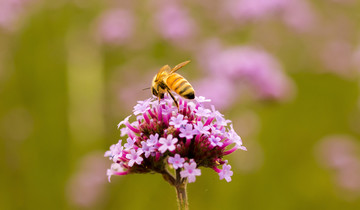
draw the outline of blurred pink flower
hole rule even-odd
[[[333,40],[327,42],[320,55],[320,58],[327,71],[329,71],[341,76],[348,77],[352,77],[353,75],[353,71],[352,73],[353,64],[357,62],[355,60],[353,63],[352,59],[356,53],[354,54],[353,48],[354,47],[344,40]]]
[[[315,14],[311,6],[308,1],[302,0],[227,0],[224,4],[224,8],[229,13],[231,17],[238,21],[242,22],[253,21],[266,20],[270,17],[275,15],[279,15],[286,24],[290,27],[299,31],[304,31],[310,28],[315,18]]]
[[[357,74],[360,75],[360,46],[358,46],[356,50],[354,52],[352,56],[352,62],[357,71]]]
[[[225,49],[222,49],[218,46],[213,47],[211,43],[209,48],[205,47],[205,52],[200,55],[204,69],[208,70],[218,77],[221,76],[230,81],[221,84],[232,82],[237,84],[242,79],[246,80],[257,89],[259,96],[263,98],[280,99],[288,98],[293,92],[293,83],[284,73],[281,66],[275,58],[265,51],[258,48],[247,46],[236,46]],[[213,82],[214,86],[217,82]]]
[[[155,18],[155,26],[162,37],[167,40],[172,41],[181,41],[190,38],[195,32],[196,27],[194,20],[190,16],[187,11],[176,3],[165,3],[157,10]]]
[[[238,20],[256,20],[261,19],[273,14],[273,13],[281,10],[285,5],[287,0],[227,0],[225,3],[225,7],[229,12],[232,17]]]
[[[134,32],[135,19],[133,15],[130,11],[122,9],[113,9],[106,11],[100,15],[98,20],[97,33],[100,40],[106,43],[115,44],[124,44],[130,39]]]
[[[236,90],[234,85],[225,78],[223,77],[210,76],[199,81],[191,83],[193,85],[197,95],[201,95],[206,97],[207,98],[211,99],[212,104],[214,104],[217,108],[221,109],[225,109],[231,106],[236,100],[239,94],[239,90]]]
[[[300,0],[288,0],[286,5],[283,10],[282,15],[283,22],[291,28],[299,32],[305,32],[311,29],[315,24],[317,18],[316,17],[316,13],[311,5],[308,1]]]
[[[359,160],[355,162],[350,163],[352,164],[350,165],[349,163],[348,167],[341,169],[343,170],[338,171],[337,177],[336,178],[339,186],[346,190],[348,190],[354,192],[360,193],[360,162]]]
[[[351,137],[342,135],[334,135],[326,137],[320,141],[316,148],[315,153],[318,159],[320,164],[327,168],[335,170],[335,179],[338,186],[345,190],[352,192],[360,192],[360,175],[359,177],[360,169],[360,146],[357,142],[357,140]]]
[[[105,185],[107,180],[104,176],[104,172],[106,169],[106,160],[104,160],[103,155],[97,152],[95,152],[87,155],[81,159],[78,169],[73,175],[68,182],[67,187],[67,193],[69,202],[74,205],[78,207],[87,207],[87,208],[96,206],[96,204],[100,202],[103,195],[105,191]]]
[[[321,140],[318,146],[317,151],[318,157],[321,164],[329,168],[338,169],[346,168],[348,164],[352,166],[352,163],[357,161],[356,153],[359,152],[359,145],[356,144],[356,140],[348,136],[338,135],[334,135],[332,136],[328,136]]]
[[[7,30],[12,30],[17,27],[16,26],[16,22],[18,21],[19,17],[23,15],[25,7],[25,3],[30,0],[0,0],[0,28],[3,28]]]

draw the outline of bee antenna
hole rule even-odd
[[[146,90],[151,88],[149,87],[145,88],[141,90]]]

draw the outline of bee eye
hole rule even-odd
[[[154,96],[158,96],[158,92],[156,91],[154,87],[152,87],[152,92]]]

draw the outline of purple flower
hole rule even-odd
[[[314,9],[309,2],[310,1],[300,0],[293,0],[291,1],[287,1],[285,7],[284,5],[284,10],[281,15],[282,21],[289,27],[299,32],[306,32],[313,28],[313,27],[317,21],[316,13],[315,13]]]
[[[129,122],[129,118],[133,115],[130,115],[127,117],[117,125],[118,129],[122,126],[120,125],[126,125],[124,124]]]
[[[156,145],[158,142],[159,138],[159,134],[156,133],[155,135],[152,134],[150,135],[148,140],[147,141],[148,145]]]
[[[214,135],[211,135],[208,140],[209,140],[210,144],[215,147],[216,146],[220,146],[220,147],[224,144],[221,142],[221,138],[213,136]]]
[[[202,107],[197,107],[199,108],[195,110],[197,116],[204,117],[208,117],[211,112],[210,110]]]
[[[230,125],[230,129],[231,128],[229,132],[227,132],[228,136],[228,138],[234,142],[239,149],[247,151],[246,146],[245,148],[242,144],[242,140],[241,137],[237,134],[233,128],[233,125]]]
[[[169,124],[169,125],[173,125],[175,128],[179,128],[184,125],[189,121],[185,119],[183,119],[184,117],[184,115],[180,114],[176,117],[171,117]]]
[[[143,101],[138,101],[138,103],[135,107],[134,105],[134,109],[133,111],[135,115],[143,114],[144,113],[149,109],[150,109],[149,104],[150,106],[150,99]]]
[[[141,141],[142,148],[141,148],[144,153],[145,157],[147,158],[149,157],[151,153],[155,152],[155,148],[154,145],[149,145],[147,142],[143,141],[142,143]]]
[[[156,22],[155,24],[161,36],[166,39],[172,41],[177,41],[187,39],[193,35],[196,28],[195,23],[189,15],[185,9],[176,4],[170,3],[171,4],[166,4],[160,8],[157,12],[155,18]]]
[[[122,155],[123,150],[123,146],[121,145],[122,141],[123,140],[119,140],[119,142],[118,143],[111,146],[109,151],[106,152],[104,156],[107,157],[108,157],[114,161],[115,162],[117,162],[118,158],[122,156],[123,154]]]
[[[283,8],[288,0],[227,0],[225,6],[227,10],[235,19],[240,20],[256,20],[263,19],[267,17],[277,11]]]
[[[121,9],[114,9],[107,11],[100,16],[98,22],[98,35],[101,40],[106,43],[115,44],[124,44],[130,39],[133,34],[134,30],[134,17],[132,13],[128,11]]]
[[[177,138],[173,138],[172,134],[171,134],[166,137],[168,138],[160,138],[159,143],[162,144],[159,148],[159,150],[161,153],[165,153],[166,150],[172,151],[175,150],[175,142],[176,144],[178,140]]]
[[[201,134],[208,135],[210,134],[209,129],[210,131],[210,127],[208,126],[204,126],[204,124],[200,121],[198,121],[197,124],[194,124],[194,131],[198,132],[197,133],[197,134]]]
[[[112,175],[126,175],[127,173],[128,172],[124,172],[124,168],[119,164],[117,163],[113,163],[111,166],[111,168],[107,170],[108,181],[110,182],[110,179]]]
[[[127,143],[124,144],[124,147],[128,150],[132,149],[134,145],[135,141],[133,139],[129,137],[128,139],[127,137]]]
[[[30,5],[27,3],[31,2],[27,0],[1,0],[0,3],[0,28],[3,28],[9,31],[12,31],[16,29],[16,22],[25,14],[27,9]]]
[[[229,182],[231,181],[231,176],[233,175],[233,171],[231,171],[231,166],[227,164],[227,160],[226,162],[223,166],[221,172],[219,172],[220,180],[221,180],[225,178],[226,181]]]
[[[184,170],[180,172],[181,177],[184,178],[188,178],[188,182],[191,183],[191,182],[195,182],[196,178],[196,176],[200,176],[201,174],[201,170],[196,168],[196,164],[197,165],[195,161],[191,161],[189,165],[189,163],[185,163],[184,166]]]
[[[196,88],[197,93],[204,95],[209,98],[211,98],[211,102],[219,108],[227,108],[231,106],[236,100],[238,95],[239,95],[239,91],[236,88],[235,84],[233,84],[230,80],[223,76],[218,76],[210,75],[210,76],[203,79],[195,83],[194,85]]]
[[[127,140],[123,146],[121,140],[109,148],[111,149],[104,154],[118,164],[111,167],[116,169],[109,169],[108,176],[115,175],[121,175],[139,173],[160,173],[171,177],[167,171],[168,165],[172,165],[174,169],[181,173],[182,180],[195,181],[195,177],[200,175],[200,171],[197,167],[213,168],[218,174],[222,171],[221,176],[228,181],[231,174],[228,166],[223,165],[227,162],[223,158],[227,155],[239,149],[245,149],[240,138],[233,128],[230,120],[226,120],[222,114],[216,110],[213,105],[211,110],[202,103],[210,101],[201,96],[196,100],[187,101],[181,98],[177,98],[180,107],[178,110],[171,98],[166,95],[159,103],[157,98],[153,97],[147,100],[138,102],[133,111],[137,120],[131,122],[129,116],[119,123],[119,127],[125,126],[120,130]],[[172,178],[166,180],[175,186]],[[218,169],[222,166],[223,170]],[[190,162],[184,163],[189,160]]]
[[[172,164],[173,168],[175,169],[182,168],[183,166],[183,162],[184,164],[185,160],[184,158],[180,158],[182,157],[178,154],[174,154],[176,155],[173,157],[169,157],[168,162],[170,164]]]
[[[122,127],[124,128],[120,128],[120,136],[122,137],[126,135],[128,135],[128,133],[129,129],[126,127]]]
[[[215,118],[217,123],[215,124],[222,126],[227,126],[228,123],[232,123],[231,122],[230,120],[227,120],[223,117],[224,115],[220,113],[220,112],[215,109],[215,106],[212,105],[211,107],[213,112],[212,111],[211,116]]]
[[[128,166],[132,167],[136,161],[136,164],[140,165],[142,163],[143,159],[140,155],[144,152],[142,150],[138,150],[136,151],[135,149],[131,149],[129,154],[126,155],[126,158],[130,160],[129,161]]]
[[[201,96],[197,97],[196,95],[195,99],[198,103],[211,102],[211,100],[209,99],[207,99],[203,96]]]
[[[193,137],[196,133],[196,131],[194,131],[192,127],[194,127],[190,124],[188,124],[184,127],[186,128],[180,128],[180,133],[179,135],[181,138],[192,139]]]
[[[289,97],[293,89],[293,83],[283,72],[281,65],[274,57],[262,49],[249,46],[237,46],[225,49],[222,49],[221,45],[213,48],[210,53],[205,52],[202,56],[203,61],[204,59],[203,68],[212,72],[217,80],[224,80],[219,84],[227,84],[229,90],[224,90],[222,91],[224,95],[220,98],[225,101],[224,97],[227,97],[226,91],[234,90],[237,84],[239,79],[245,79],[255,90],[260,98],[281,99]],[[231,97],[238,95],[230,92]],[[225,89],[226,86],[218,88]],[[214,93],[220,92],[215,90]],[[204,51],[208,51],[207,47]],[[245,88],[240,86],[239,86],[239,88]]]

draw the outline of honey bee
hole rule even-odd
[[[195,92],[193,88],[189,82],[185,78],[179,74],[175,73],[175,72],[189,63],[191,61],[186,61],[177,65],[171,69],[169,65],[164,65],[154,77],[152,83],[152,94],[157,97],[158,97],[159,101],[164,98],[164,94],[167,92],[171,97],[174,101],[177,108],[180,108],[177,101],[171,92],[172,91],[176,92],[177,94],[186,99],[195,99]]]

